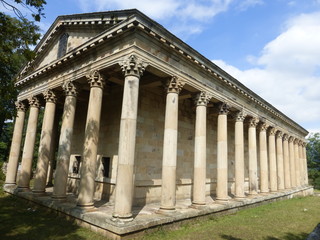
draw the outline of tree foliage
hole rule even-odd
[[[17,17],[22,20],[27,17],[22,13],[21,7],[22,8],[23,8],[30,12],[35,21],[40,21],[42,16],[43,17],[44,17],[44,13],[43,12],[46,1],[44,0],[24,0],[26,1],[18,0],[0,0],[0,1],[4,8],[5,8],[14,12]]]
[[[313,184],[315,188],[320,189],[320,133],[313,133],[315,134],[310,134],[310,135],[307,139],[308,142],[307,146],[307,150],[308,170],[309,178],[311,179]]]

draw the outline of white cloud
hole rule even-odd
[[[230,5],[234,0],[159,0],[155,1],[145,0],[138,0],[134,1],[130,0],[111,0],[107,1],[103,0],[80,0],[80,6],[83,12],[96,11],[102,11],[118,9],[125,9],[136,8],[144,13],[148,16],[158,21],[160,20],[170,30],[176,34],[181,34],[181,38],[185,38],[192,34],[196,34],[202,32],[206,22],[210,21],[213,17],[222,12],[227,11]]]
[[[241,11],[245,11],[247,9],[256,5],[261,5],[265,3],[261,0],[243,0],[245,1],[241,1],[238,7]]]
[[[220,60],[213,60],[216,64],[224,69],[232,75],[281,111],[293,119],[312,131],[320,128],[320,63],[319,59],[320,53],[320,12],[309,14],[303,14],[289,20],[283,33],[265,46],[261,55],[257,57],[253,56],[248,57],[251,63],[256,63],[253,68],[245,70],[241,70]]]

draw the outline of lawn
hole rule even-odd
[[[177,230],[173,231],[166,231],[159,228],[156,232],[148,234],[140,238],[149,240],[164,239],[227,239],[231,240],[248,239],[267,239],[265,240],[284,239],[292,240],[304,239],[320,221],[320,197],[312,196],[311,197],[299,198],[277,202],[255,208],[243,210],[233,215],[218,217],[203,221],[195,221],[190,224],[186,224]],[[5,194],[0,189],[0,239],[4,240],[8,239],[13,240],[17,239],[28,240],[38,239],[61,240],[65,239],[78,240],[94,239],[95,240],[106,239],[105,237],[90,231],[62,218],[42,207],[29,203],[24,200]]]

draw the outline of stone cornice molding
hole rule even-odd
[[[195,100],[196,107],[197,106],[207,106],[207,105],[212,97],[212,96],[207,93],[208,92],[201,91],[203,92],[199,92],[196,96],[194,100]]]
[[[39,97],[33,96],[32,96],[28,98],[29,106],[31,107],[40,108],[40,102],[38,98]]]
[[[90,88],[96,87],[101,88],[103,89],[105,82],[104,78],[103,77],[98,70],[93,70],[87,75],[86,76],[87,80],[90,86]]]
[[[149,65],[142,60],[142,59],[137,57],[136,55],[132,54],[124,59],[123,62],[121,62],[119,63],[123,72],[125,76],[135,76],[139,78],[142,76],[145,69],[145,68]]]
[[[245,114],[243,110],[241,110],[239,111],[234,114],[234,118],[236,122],[243,122],[245,119],[247,115]]]
[[[257,126],[259,122],[259,118],[255,117],[251,117],[249,120],[249,128],[256,128],[256,126]]]
[[[183,81],[179,78],[175,76],[172,77],[172,78],[167,81],[166,85],[165,89],[166,88],[167,93],[175,93],[179,94],[183,87],[185,83],[184,81]]]
[[[21,101],[16,101],[15,103],[16,109],[17,111],[21,111],[25,112],[26,110],[27,109],[25,104]]]
[[[43,93],[44,98],[46,101],[47,102],[57,103],[56,102],[57,98],[55,92],[49,89],[44,92]]]
[[[218,107],[219,112],[217,113],[220,115],[227,115],[230,111],[230,107],[229,103],[225,102],[223,102],[219,104]]]
[[[62,86],[66,96],[72,96],[76,97],[78,93],[78,87],[77,83],[71,81],[67,81],[65,82],[64,82],[63,86]]]

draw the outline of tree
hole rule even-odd
[[[315,188],[320,189],[320,133],[312,133],[307,139],[308,142],[307,147],[307,151],[308,171],[309,177],[312,181],[313,184]]]
[[[24,0],[26,1],[18,0],[0,0],[1,4],[7,9],[13,11],[18,18],[22,20],[27,17],[21,12],[20,7],[21,7],[31,12],[33,17],[35,21],[40,21],[41,17],[44,17],[44,12],[43,14],[44,7],[42,7],[46,4],[46,0]],[[34,7],[35,11],[33,9]]]
[[[46,3],[45,0],[0,0],[0,2],[5,8],[13,10],[18,18],[15,18],[0,12],[0,87],[0,139],[2,135],[4,124],[7,119],[12,119],[15,115],[15,109],[14,104],[17,94],[17,89],[15,88],[13,79],[23,65],[34,57],[34,52],[29,48],[37,43],[40,38],[39,27],[34,24],[34,22],[26,19],[17,6],[20,6],[29,10],[36,21],[39,21],[43,15],[43,7]],[[34,13],[33,7],[36,11]]]

